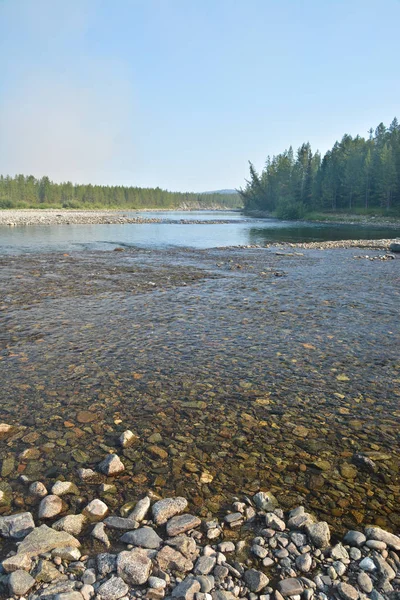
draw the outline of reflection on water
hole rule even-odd
[[[167,220],[160,223],[132,224],[68,225],[10,227],[4,226],[0,227],[0,254],[28,252],[55,251],[69,252],[75,249],[91,249],[106,250],[119,245],[153,248],[179,247],[205,248],[247,245],[262,245],[267,242],[324,241],[343,239],[371,239],[392,238],[400,235],[400,229],[380,227],[343,225],[332,225],[313,223],[287,222],[274,219],[249,219],[233,211],[200,212],[161,212],[140,213],[141,215]],[[202,223],[181,224],[180,219],[192,221],[201,219]],[[214,223],[219,220],[228,221],[223,223]],[[212,220],[212,224],[207,223]]]

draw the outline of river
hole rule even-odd
[[[12,227],[0,226],[0,254],[30,253],[59,251],[68,252],[75,250],[107,250],[117,246],[128,246],[157,249],[169,247],[185,247],[203,249],[215,247],[261,245],[271,242],[296,242],[333,241],[345,239],[374,239],[393,238],[400,235],[400,228],[367,225],[333,224],[248,218],[235,211],[196,211],[190,212],[176,211],[131,213],[127,211],[123,215],[162,219],[161,223],[125,224],[34,225]]]

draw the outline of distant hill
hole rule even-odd
[[[225,195],[238,194],[237,190],[233,189],[221,189],[223,190],[209,191],[204,192],[201,194],[218,194]]]

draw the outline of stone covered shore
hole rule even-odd
[[[79,503],[80,488],[71,481],[57,480],[49,491],[41,481],[32,481],[24,475],[20,476],[28,494],[35,499],[33,512],[23,512],[0,517],[0,559],[0,591],[4,597],[34,600],[131,600],[135,599],[160,600],[166,598],[188,600],[280,600],[287,598],[294,600],[368,600],[398,599],[400,591],[400,537],[373,525],[365,527],[363,531],[349,530],[341,540],[332,539],[328,523],[317,520],[300,505],[285,513],[271,492],[260,491],[252,496],[234,499],[231,510],[221,517],[207,520],[187,512],[188,502],[184,497],[161,498],[150,491],[141,500],[121,506],[118,514],[112,514],[105,501],[96,496],[112,492],[112,479],[123,474],[126,468],[118,454],[107,454],[94,470],[82,467],[78,469],[79,480],[93,484],[93,500]],[[134,438],[132,431],[125,431],[118,440],[120,447],[128,447]],[[0,500],[12,493],[11,489],[2,488]],[[88,538],[95,542],[90,551],[86,552]],[[11,426],[2,423],[0,431]]]
[[[65,225],[86,224],[114,224],[137,223],[157,223],[162,221],[156,217],[143,219],[144,218],[128,216],[125,211],[107,210],[77,210],[49,209],[45,210],[29,209],[21,209],[17,210],[6,210],[0,211],[0,225],[16,226],[27,225],[50,225],[61,224]]]

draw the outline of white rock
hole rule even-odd
[[[67,494],[79,494],[79,491],[76,486],[73,482],[65,481],[56,481],[54,485],[52,487],[51,493],[54,495],[61,496]]]
[[[94,499],[84,508],[83,513],[86,516],[91,520],[101,520],[105,517],[108,512],[108,507],[104,502],[99,499]]]
[[[131,445],[136,438],[136,437],[132,431],[128,430],[121,434],[121,435],[119,439],[119,442],[122,447],[125,448]]]
[[[133,511],[129,515],[129,519],[136,520],[134,521],[140,522],[144,520],[147,514],[150,507],[150,498],[147,496],[137,502]]]
[[[63,508],[63,504],[61,498],[55,495],[48,495],[43,498],[40,503],[38,513],[39,519],[48,519],[58,515],[58,514],[62,512]]]
[[[125,467],[119,457],[115,454],[109,454],[98,466],[99,470],[107,476],[116,475],[124,471]]]

